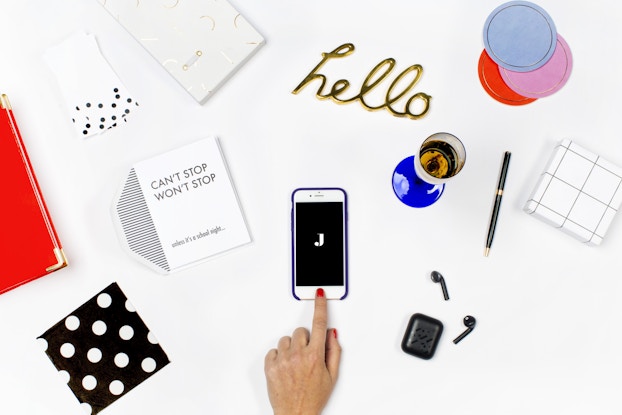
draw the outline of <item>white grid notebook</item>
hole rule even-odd
[[[622,203],[622,169],[601,157],[566,139],[561,142],[554,150],[552,157],[525,206],[524,211],[571,235],[587,245],[600,245],[617,211]]]

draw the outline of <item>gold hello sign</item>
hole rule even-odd
[[[347,42],[328,53],[322,53],[322,60],[291,93],[296,94],[314,80],[319,79],[321,83],[315,96],[319,99],[330,99],[339,104],[344,104],[359,101],[365,109],[371,111],[386,110],[396,117],[405,117],[416,120],[422,117],[429,111],[431,96],[423,92],[419,92],[409,97],[405,103],[402,111],[395,108],[396,103],[406,96],[415,86],[421,78],[423,71],[422,65],[417,64],[410,66],[404,70],[392,81],[387,90],[383,104],[376,106],[372,106],[365,100],[365,96],[387,78],[394,68],[396,61],[392,58],[385,59],[376,65],[369,73],[363,82],[358,93],[348,98],[339,98],[350,88],[350,81],[342,79],[335,82],[328,93],[323,92],[326,82],[326,76],[318,72],[323,65],[330,59],[347,57],[354,52],[355,48],[353,44]],[[401,85],[406,76],[412,73],[414,77],[405,87]],[[411,112],[411,108],[416,105],[422,109],[415,113]]]

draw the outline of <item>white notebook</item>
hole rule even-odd
[[[130,170],[113,204],[113,215],[121,241],[132,256],[160,273],[170,273],[196,264],[216,255],[251,242],[251,237],[222,153],[217,137],[210,137],[135,164]]]
[[[253,26],[226,0],[159,1],[147,0],[98,0],[102,5],[199,103],[204,103],[208,97],[252,56],[265,41]]]

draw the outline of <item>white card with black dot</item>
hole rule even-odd
[[[43,57],[56,77],[72,122],[78,135],[83,137],[87,137],[104,132],[127,121],[128,117],[138,109],[138,103],[125,86],[101,53],[94,35],[83,33],[76,33],[58,45],[49,48]]]
[[[47,346],[45,352],[62,375],[87,414],[96,414],[167,365],[170,361],[155,337],[150,331],[116,282],[107,287],[53,326],[38,338]]]

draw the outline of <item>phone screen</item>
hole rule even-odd
[[[342,286],[345,282],[345,262],[344,202],[323,202],[295,203],[295,280],[297,286]]]

